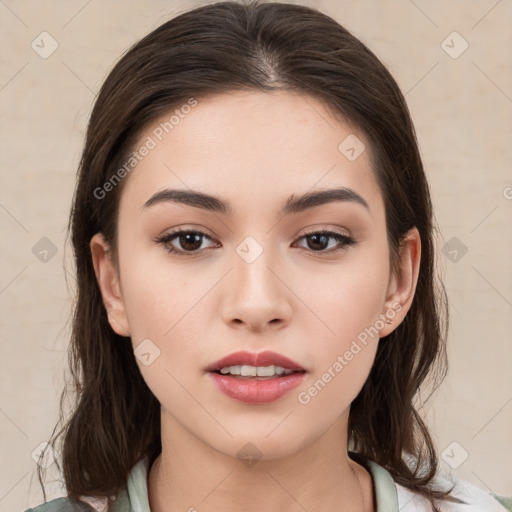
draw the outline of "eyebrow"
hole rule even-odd
[[[152,195],[144,204],[142,208],[143,210],[157,204],[172,202],[179,204],[183,204],[213,212],[229,216],[233,216],[235,212],[230,203],[219,198],[199,191],[179,189],[164,189]],[[325,204],[335,202],[350,202],[358,204],[370,210],[369,206],[365,199],[353,190],[349,188],[341,187],[341,188],[321,190],[317,191],[309,192],[297,197],[293,194],[287,200],[283,206],[277,213],[280,216],[301,212],[314,207]]]

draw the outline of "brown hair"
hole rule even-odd
[[[63,414],[64,389],[59,422],[53,431],[51,445],[63,434],[62,451],[63,474],[70,499],[85,495],[112,496],[125,486],[128,473],[138,460],[147,454],[151,464],[160,452],[160,404],[145,383],[137,366],[131,343],[111,330],[94,272],[89,244],[94,233],[103,232],[117,264],[116,233],[119,201],[125,179],[115,186],[106,199],[99,199],[97,193],[126,160],[143,128],[152,120],[191,99],[236,90],[272,91],[278,88],[318,97],[335,113],[340,114],[360,128],[371,142],[374,171],[384,197],[391,266],[396,269],[399,248],[405,234],[415,226],[420,232],[422,252],[418,283],[413,303],[403,322],[379,344],[375,363],[361,391],[350,407],[349,434],[353,449],[389,470],[396,482],[430,499],[451,499],[448,493],[433,489],[431,483],[437,468],[437,455],[428,430],[414,405],[418,391],[429,375],[432,391],[446,374],[445,342],[447,325],[446,293],[435,277],[433,215],[428,186],[419,152],[414,129],[402,92],[386,68],[366,46],[330,17],[312,8],[284,3],[254,3],[221,2],[190,10],[161,25],[127,51],[107,77],[99,93],[91,115],[80,164],[69,225],[75,255],[77,286],[69,359],[75,402],[72,413],[66,421]]]

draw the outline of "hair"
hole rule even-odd
[[[124,487],[131,468],[145,455],[151,464],[161,451],[160,428],[160,405],[141,376],[129,339],[115,333],[109,323],[94,270],[89,243],[94,234],[102,232],[118,269],[117,240],[118,207],[125,179],[116,181],[106,200],[95,193],[114,177],[128,157],[144,128],[158,117],[191,100],[234,91],[287,91],[316,97],[333,112],[360,128],[370,141],[372,166],[385,202],[386,225],[391,269],[398,269],[401,244],[410,228],[417,227],[421,241],[421,262],[415,296],[405,319],[393,332],[381,340],[369,377],[350,407],[349,438],[353,450],[386,468],[397,483],[429,499],[435,510],[437,499],[455,500],[447,490],[434,489],[433,479],[439,466],[436,451],[425,423],[415,405],[421,385],[429,384],[430,395],[445,376],[447,368],[445,343],[448,324],[446,292],[435,274],[434,242],[435,228],[429,191],[408,106],[395,80],[374,53],[335,20],[313,8],[285,3],[241,2],[228,1],[196,8],[169,20],[140,40],[122,56],[102,85],[91,114],[79,167],[67,235],[71,232],[76,267],[77,289],[68,357],[71,379],[61,396],[59,420],[51,436],[52,447],[61,436],[62,470],[69,499],[91,495],[110,498]],[[74,391],[74,409],[66,419],[62,407],[69,391]]]

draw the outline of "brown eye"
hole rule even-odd
[[[185,233],[177,236],[177,240],[179,241],[182,248],[187,251],[192,251],[196,250],[200,248],[202,244],[202,239],[200,234],[194,233]]]
[[[189,230],[181,230],[166,234],[161,237],[156,239],[155,242],[163,245],[169,253],[175,253],[181,255],[194,255],[204,250],[201,248],[204,239],[212,240],[209,236],[202,232]],[[180,247],[176,247],[177,244]]]
[[[317,232],[313,232],[302,236],[301,239],[307,239],[307,248],[315,252],[322,252],[329,253],[344,249],[345,250],[351,245],[355,244],[355,240],[343,234],[333,231],[321,231]],[[330,245],[330,240],[334,240],[336,243]]]

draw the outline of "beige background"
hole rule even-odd
[[[451,364],[450,375],[425,410],[443,456],[442,469],[499,494],[512,494],[512,264],[512,64],[512,4],[510,0],[411,1],[407,0],[363,1],[310,0],[303,2],[326,11],[363,40],[389,67],[405,93],[416,125],[442,236],[438,254],[451,303],[450,349]],[[42,501],[31,453],[49,437],[57,416],[58,399],[63,380],[73,284],[70,247],[65,245],[64,235],[84,131],[94,96],[113,64],[131,44],[170,17],[201,2],[67,0],[39,2],[24,0],[4,0],[0,2],[1,31],[0,106],[2,118],[0,156],[1,182],[0,198],[1,252],[0,291],[1,322],[0,469],[0,512],[20,510]],[[45,60],[30,45],[45,30],[58,42],[58,49]],[[467,248],[467,253],[453,262],[441,252],[441,246],[454,236]],[[51,240],[58,252],[43,263],[32,250],[43,236]],[[451,35],[444,44],[451,56],[440,45],[455,30],[470,46],[455,59],[465,41]],[[70,289],[66,287],[64,266],[67,260]],[[60,492],[56,485],[51,498]]]

